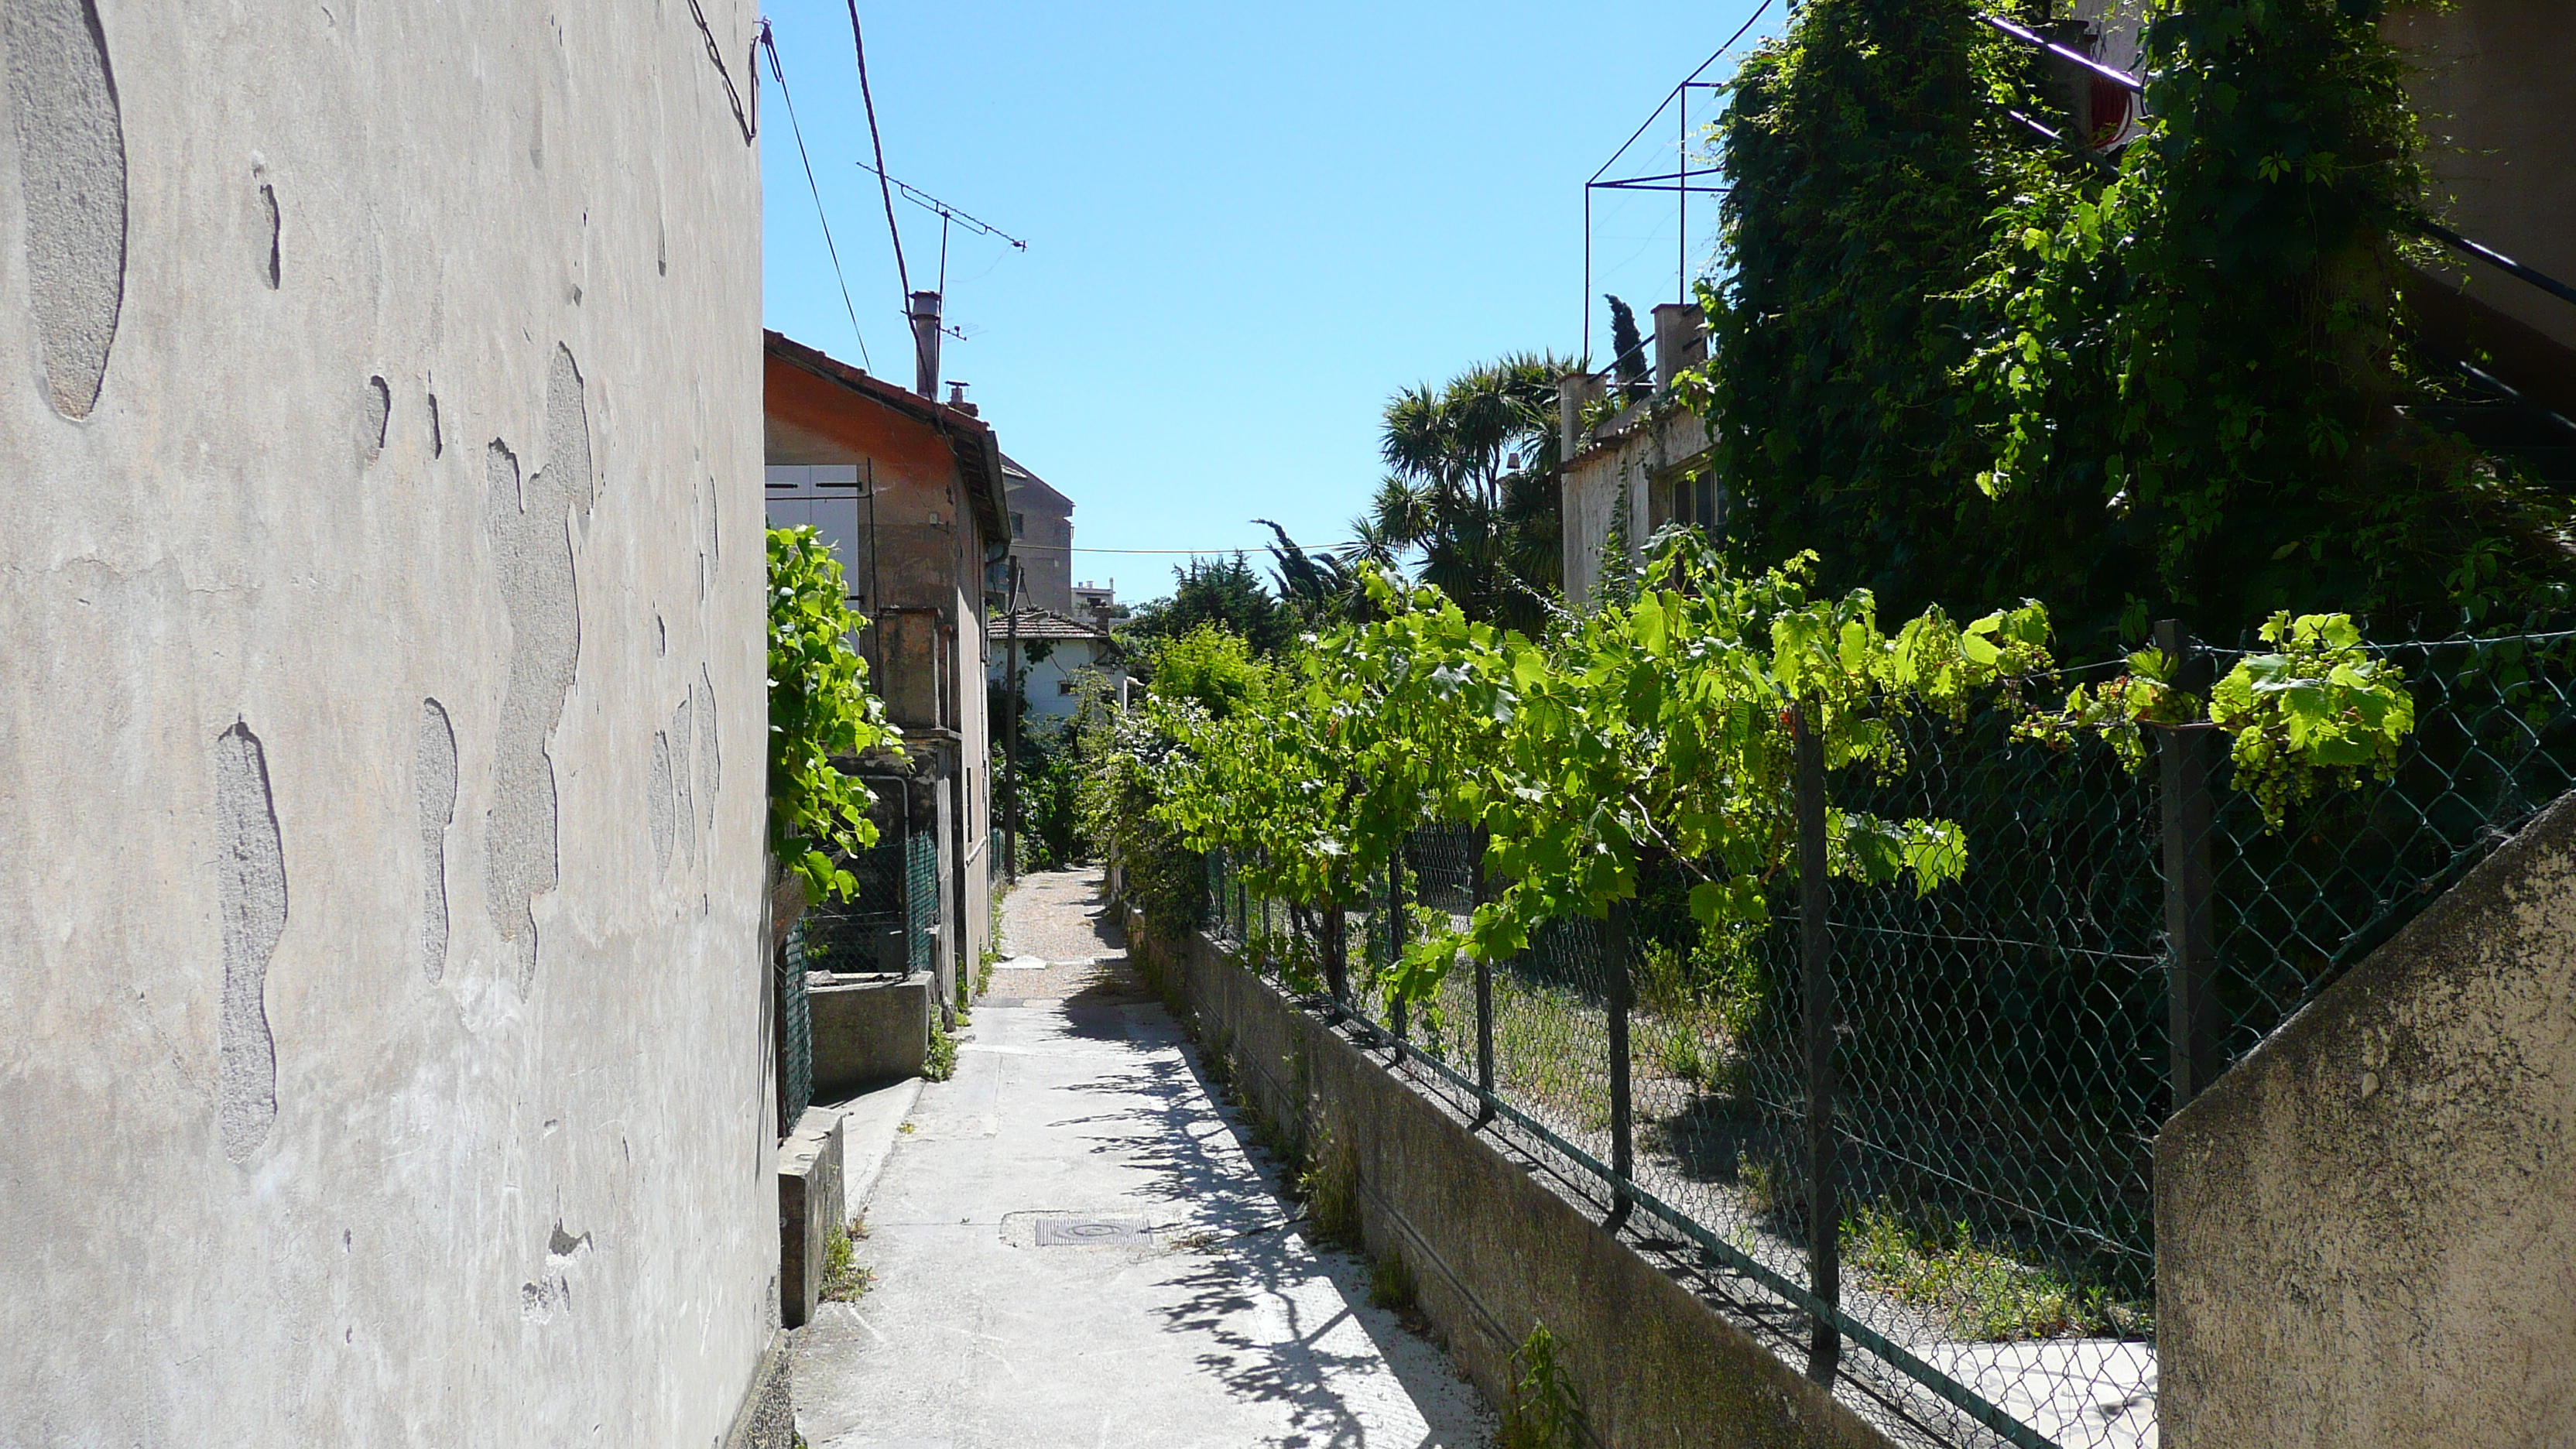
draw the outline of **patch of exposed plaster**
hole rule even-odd
[[[357,440],[362,462],[370,465],[380,456],[388,433],[391,401],[389,383],[381,376],[370,376],[362,401],[358,425]]]
[[[281,219],[273,184],[263,182],[258,188],[259,217],[265,224],[268,244],[264,267],[261,274],[267,288],[274,291],[280,288],[282,278],[280,238],[281,232]]]
[[[517,957],[517,983],[523,996],[532,984],[538,955],[533,900],[558,885],[557,793],[548,744],[573,684],[579,649],[579,615],[573,551],[575,519],[586,519],[595,493],[582,380],[568,349],[558,346],[548,377],[545,467],[522,484],[517,460],[499,439],[489,445],[485,529],[495,548],[498,581],[513,632],[510,674],[494,744],[493,807],[487,817],[487,910]]]
[[[700,735],[698,756],[701,784],[698,794],[705,831],[712,850],[715,819],[715,806],[720,777],[714,690],[706,668],[702,665],[700,682],[695,696]]]
[[[266,1139],[276,1115],[274,1044],[264,1005],[265,973],[287,917],[287,886],[279,831],[263,747],[242,721],[217,737],[214,748],[217,894],[221,915],[223,981],[218,1030],[218,1113],[224,1150],[233,1163],[244,1163]]]
[[[694,864],[696,859],[697,831],[696,811],[692,796],[692,775],[690,761],[692,737],[692,700],[683,698],[669,725],[672,787],[674,795],[673,816],[677,829],[680,855],[684,863]]]
[[[429,982],[436,983],[443,977],[450,936],[449,908],[445,880],[445,834],[451,822],[458,789],[457,749],[450,718],[436,699],[424,699],[415,772],[423,877],[422,969]]]
[[[668,869],[674,842],[672,757],[667,733],[657,731],[654,736],[653,751],[648,787],[648,820],[652,838],[657,876]]]
[[[118,100],[100,23],[90,0],[8,0],[0,6],[0,37],[8,48],[8,86],[16,115],[30,299],[52,402],[67,418],[85,418],[97,402],[121,310],[127,227],[127,176]]]
[[[523,1320],[540,1324],[551,1319],[558,1311],[569,1312],[572,1306],[572,1276],[579,1262],[593,1250],[592,1235],[587,1231],[577,1237],[568,1234],[559,1219],[553,1226],[544,1265],[535,1279],[523,1284],[519,1294]]]

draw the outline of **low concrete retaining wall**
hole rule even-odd
[[[2164,1443],[2174,1449],[2532,1446],[2569,1444],[2576,1413],[2576,1119],[2576,797],[2552,808],[2179,1113],[2158,1139],[2156,1162]]]
[[[1182,943],[1157,942],[1130,913],[1132,954],[1189,1015],[1203,1046],[1226,1056],[1252,1107],[1309,1144],[1349,1153],[1356,1168],[1364,1236],[1372,1256],[1400,1255],[1414,1273],[1420,1304],[1471,1379],[1496,1404],[1509,1403],[1512,1351],[1543,1321],[1585,1408],[1594,1443],[1614,1449],[1710,1444],[1759,1449],[1885,1449],[1887,1441],[1563,1197],[1531,1178],[1527,1169],[1197,934]]]
[[[808,1002],[812,1047],[813,1096],[816,1101],[839,1101],[884,1084],[921,1074],[926,1057],[931,977],[920,972],[902,980],[865,980],[820,985],[809,977]]]
[[[789,1329],[808,1323],[823,1291],[830,1239],[847,1223],[843,1187],[844,1136],[841,1112],[811,1107],[800,1116],[796,1129],[778,1146],[778,1183],[781,1250],[780,1298],[783,1323]]]

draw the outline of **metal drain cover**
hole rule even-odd
[[[1037,1221],[1035,1239],[1037,1246],[1151,1245],[1151,1226],[1143,1219],[1102,1217],[1098,1218],[1044,1218]]]

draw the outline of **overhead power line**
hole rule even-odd
[[[765,19],[760,23],[759,40],[767,51],[772,70],[791,118],[791,129],[802,161],[829,253],[864,365],[873,368],[848,289],[846,277],[829,226],[795,110],[769,23]]]
[[[865,112],[870,131],[875,160],[873,169],[878,176],[901,286],[908,311],[911,290],[899,232],[892,206],[891,190],[884,170],[881,136],[873,104],[860,21],[855,0],[847,0]]]

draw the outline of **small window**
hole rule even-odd
[[[1013,539],[1025,537],[1025,519],[1023,513],[1013,512],[1010,516],[1011,532]]]
[[[1070,677],[1058,679],[1057,683],[1059,695],[1069,696],[1074,693],[1074,682]]]

